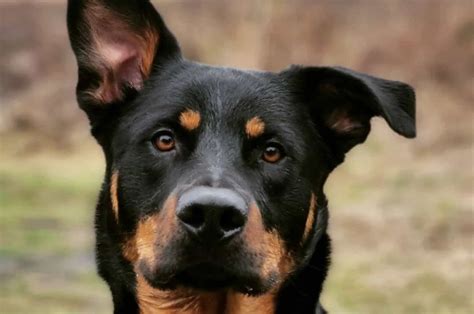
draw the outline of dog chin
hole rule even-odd
[[[249,270],[242,273],[236,273],[216,265],[205,263],[190,266],[173,274],[153,273],[147,272],[144,274],[147,281],[154,287],[163,290],[173,290],[181,287],[199,291],[213,292],[232,291],[251,296],[257,296],[265,293],[271,290],[275,281],[273,278],[263,279],[257,274]]]

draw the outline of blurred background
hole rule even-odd
[[[381,119],[374,119],[373,130],[367,142],[351,151],[346,161],[330,178],[326,188],[331,210],[330,233],[333,239],[333,263],[322,297],[323,304],[333,313],[474,313],[473,200],[474,8],[471,0],[339,1],[272,1],[163,1],[154,2],[179,40],[187,57],[207,63],[237,67],[279,70],[293,63],[320,65],[341,65],[382,77],[410,82],[417,90],[418,137],[413,141],[396,136]],[[68,42],[65,20],[65,1],[1,0],[0,8],[0,313],[111,313],[111,299],[107,286],[96,276],[93,251],[93,212],[104,169],[104,161],[99,148],[90,136],[87,121],[75,102],[76,64]]]

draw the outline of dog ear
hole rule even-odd
[[[370,131],[370,119],[374,116],[382,116],[394,131],[408,138],[416,137],[415,114],[415,94],[413,89],[408,85],[400,82],[387,80],[360,73],[341,67],[303,67],[295,66],[281,73],[287,77],[292,91],[296,94],[298,101],[310,106],[310,111],[316,126],[322,137],[331,148],[343,159],[345,154],[354,146],[365,141]]]
[[[155,66],[168,59],[181,57],[179,47],[173,35],[169,32],[161,18],[148,0],[69,0],[67,18],[69,35],[72,47],[77,59],[79,75],[77,89],[77,95],[80,106],[87,112],[93,111],[100,107],[108,107],[112,104],[125,100],[129,94],[140,90]]]

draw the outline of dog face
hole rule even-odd
[[[72,44],[79,65],[78,102],[90,119],[93,134],[103,148],[108,163],[103,194],[107,194],[106,219],[110,236],[116,238],[118,253],[154,288],[171,289],[181,286],[207,290],[231,289],[249,294],[260,294],[277,289],[289,275],[303,266],[327,224],[326,200],[322,191],[324,182],[331,170],[343,161],[346,152],[365,140],[370,130],[370,118],[382,116],[396,132],[407,137],[415,136],[414,94],[410,87],[402,83],[384,80],[342,68],[320,67],[293,67],[278,73],[245,71],[208,66],[184,60],[177,43],[149,1],[106,1],[91,0],[70,2],[68,13],[68,25]]]
[[[170,72],[162,73],[156,85],[146,90],[131,102],[129,111],[121,117],[111,144],[113,172],[117,177],[117,218],[131,229],[126,231],[136,234],[134,241],[138,243],[139,269],[156,285],[172,285],[176,281],[202,288],[215,288],[231,283],[238,290],[264,291],[283,280],[301,257],[303,247],[313,227],[319,185],[328,169],[327,147],[316,139],[317,133],[305,110],[295,110],[295,98],[284,88],[285,80],[277,75],[226,70],[180,61]]]

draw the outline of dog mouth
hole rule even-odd
[[[164,274],[156,274],[145,276],[154,287],[166,290],[172,290],[180,287],[184,287],[202,291],[214,292],[221,291],[233,291],[252,296],[256,296],[267,292],[271,287],[271,281],[263,280],[260,276],[249,269],[237,271],[231,270],[216,263],[202,262],[185,267],[180,270],[166,276],[161,276]]]
[[[199,263],[201,264],[194,265],[177,274],[175,280],[182,284],[182,285],[204,290],[217,290],[226,288],[236,281],[235,275],[231,273],[224,268],[220,266],[209,263]]]
[[[252,296],[261,295],[271,290],[280,280],[280,275],[277,270],[273,271],[264,271],[264,256],[255,253],[248,249],[242,241],[237,238],[223,246],[213,247],[192,242],[174,242],[165,247],[152,263],[145,260],[139,262],[137,271],[141,272],[154,289],[171,290],[182,288],[187,288],[198,291],[217,292],[232,291]]]

